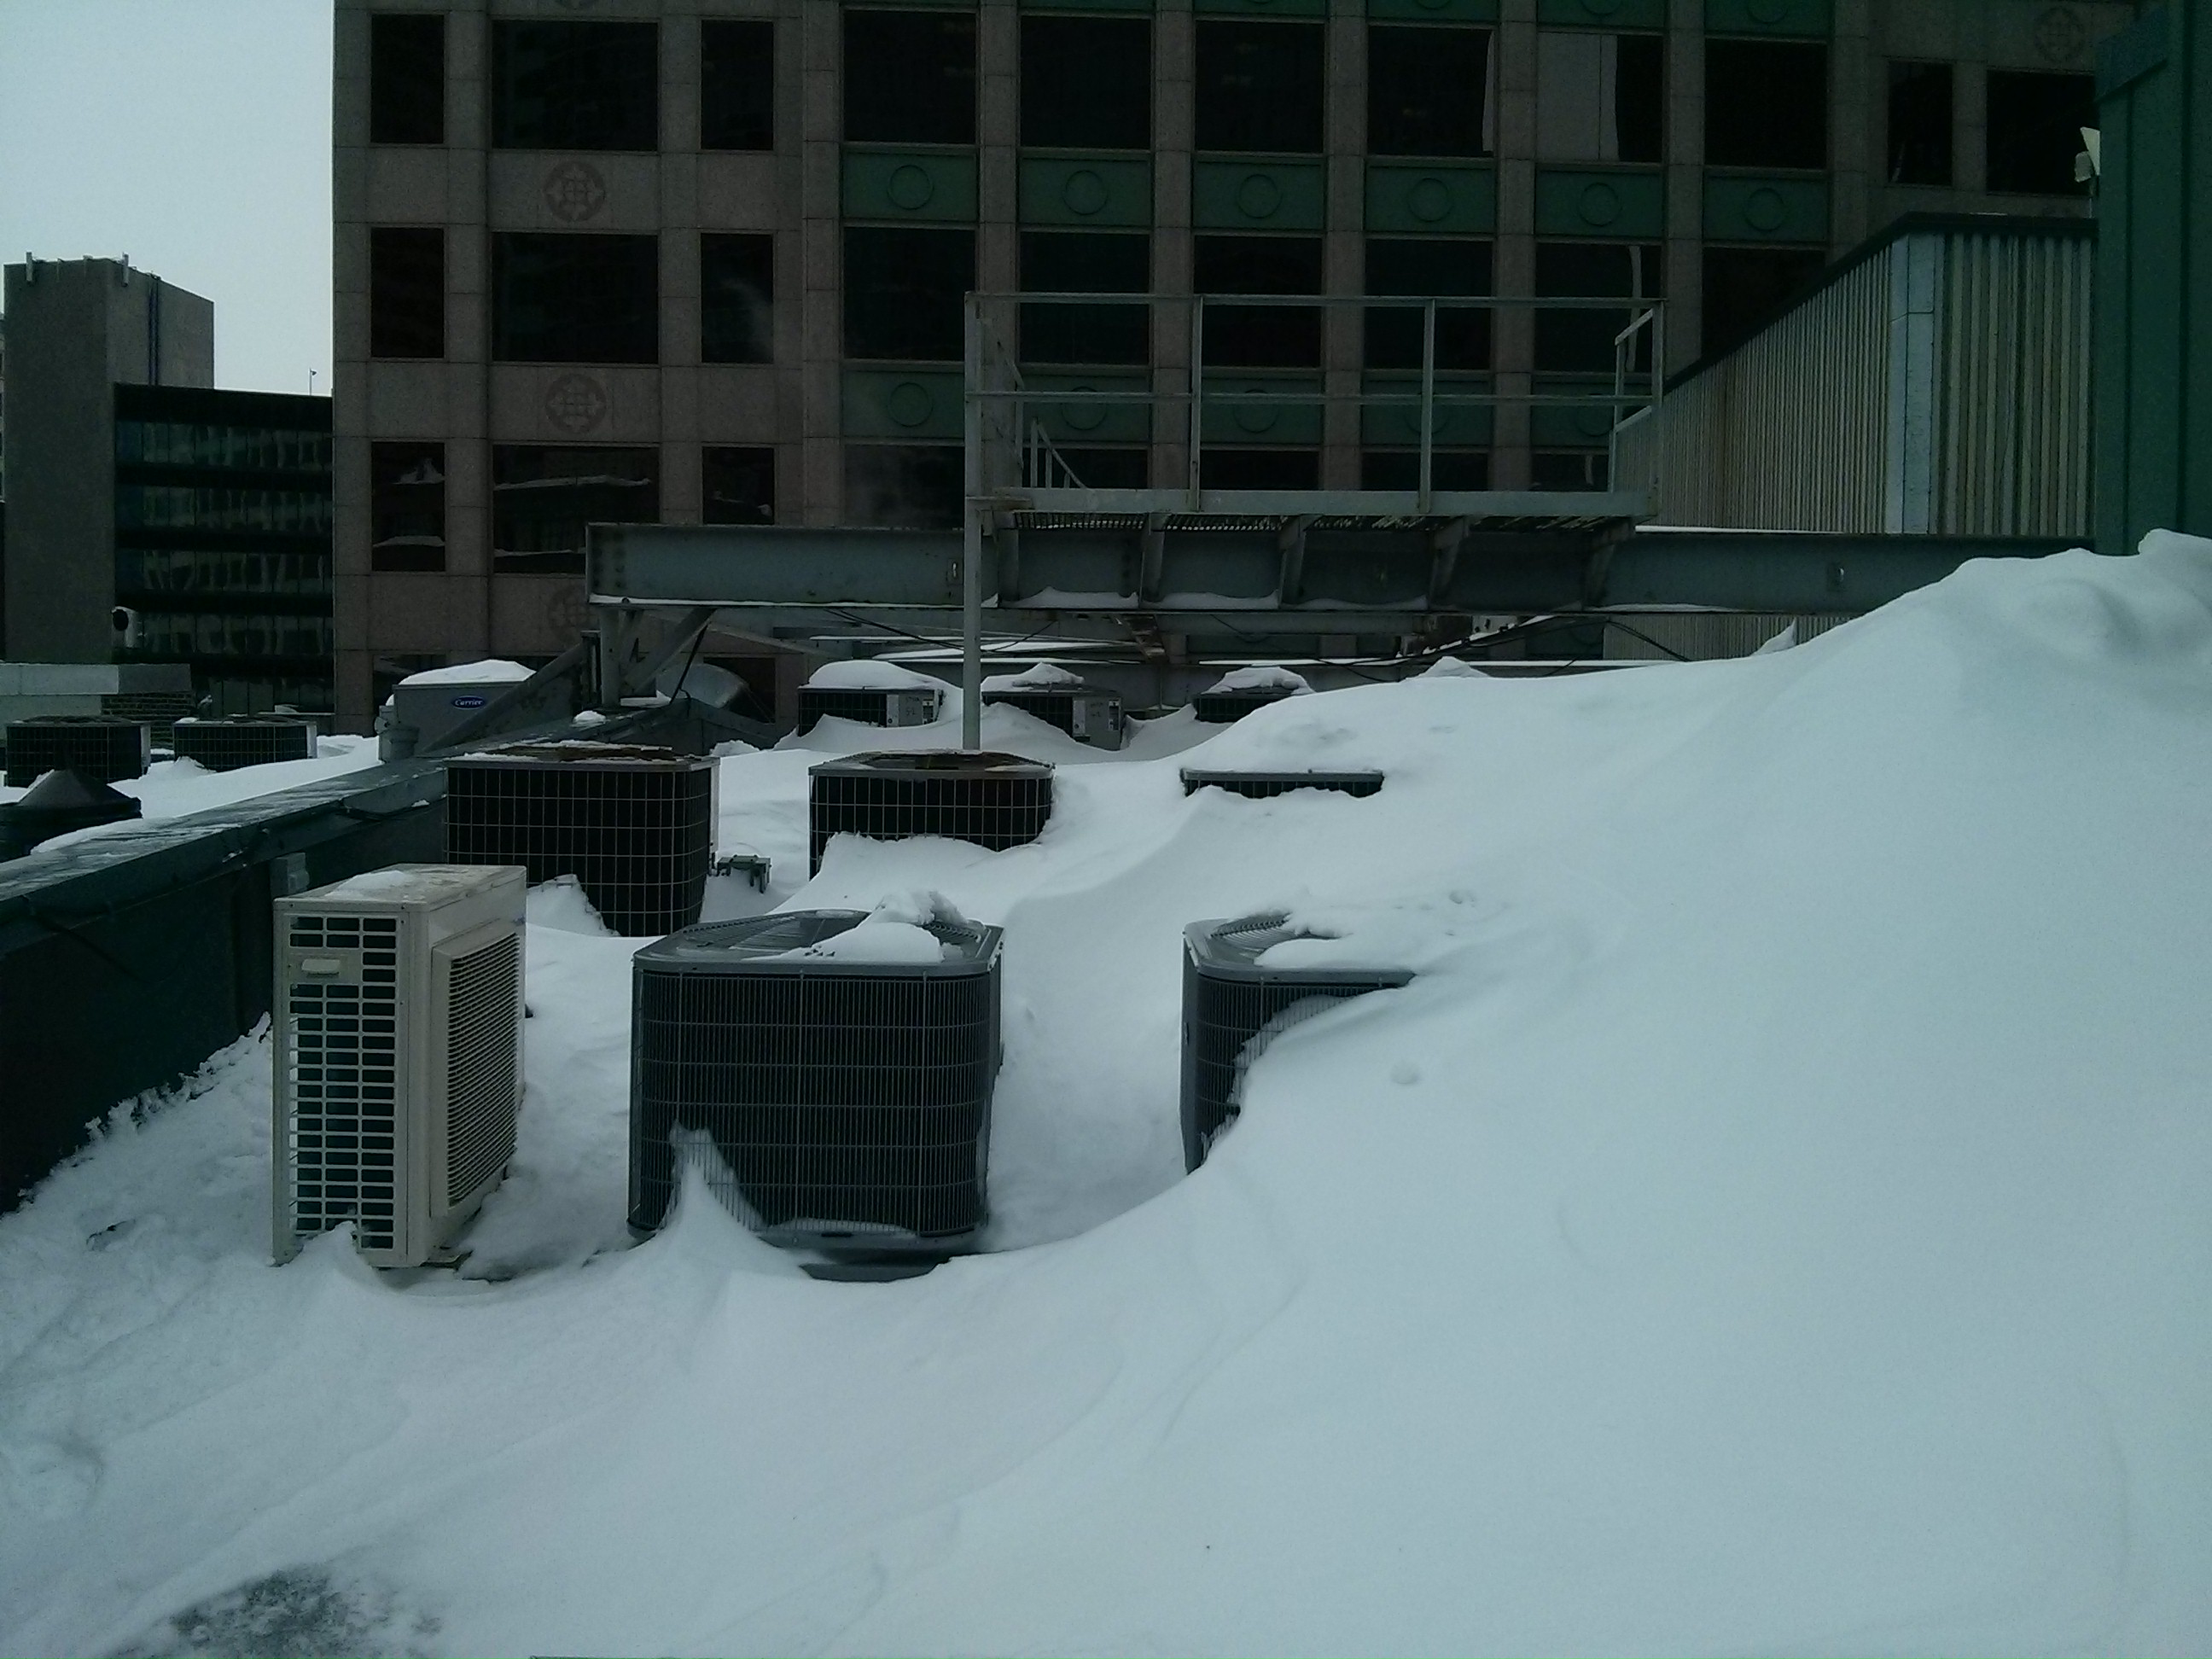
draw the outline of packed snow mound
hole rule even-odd
[[[983,691],[1030,690],[1077,688],[1084,684],[1079,676],[1055,663],[1041,662],[1018,673],[988,676],[981,681]]]
[[[517,683],[528,679],[534,671],[526,665],[508,659],[490,659],[420,671],[404,678],[398,684],[409,686]]]
[[[2212,1643],[2212,1119],[2203,966],[2212,901],[2212,544],[2153,537],[2140,557],[1991,561],[1784,653],[1580,678],[1413,681],[1285,701],[1215,735],[1203,750],[1385,768],[1380,795],[1182,796],[1172,758],[1063,767],[1045,837],[1010,851],[843,839],[788,905],[862,907],[925,889],[1006,932],[1004,1047],[990,1165],[998,1252],[890,1286],[783,1277],[694,1187],[671,1229],[623,1249],[629,975],[635,942],[531,928],[526,1103],[515,1164],[473,1232],[468,1277],[373,1275],[335,1238],[280,1270],[266,1265],[267,1047],[249,1039],[178,1095],[125,1115],[0,1228],[0,1649],[106,1652],[258,1593],[342,1644],[447,1651],[2202,1650]],[[1182,927],[1270,908],[1416,973],[1295,1025],[1250,1066],[1241,1120],[1183,1180],[1176,1126]],[[805,755],[773,751],[723,762],[723,830],[805,871]]]
[[[856,659],[827,663],[814,671],[806,683],[809,686],[839,689],[895,690],[921,689],[945,692],[947,689],[945,682],[889,661],[878,659]]]
[[[1293,695],[1311,694],[1312,685],[1296,672],[1279,665],[1255,664],[1240,666],[1226,672],[1208,689],[1209,694],[1237,690],[1283,690]]]

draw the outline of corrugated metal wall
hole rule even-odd
[[[1794,624],[1797,643],[1802,643],[1853,617],[1850,613],[1792,614],[1736,612],[1641,613],[1607,619],[1604,654],[1607,660],[1705,660],[1748,656]]]

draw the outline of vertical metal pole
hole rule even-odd
[[[1190,394],[1189,428],[1187,483],[1189,511],[1197,512],[1200,502],[1200,453],[1202,439],[1203,398],[1203,296],[1194,295],[1191,301],[1189,391]]]
[[[1429,511],[1432,490],[1433,434],[1436,315],[1436,301],[1432,298],[1424,302],[1420,443],[1418,484],[1418,510],[1425,514]]]
[[[964,464],[962,572],[963,632],[963,700],[962,740],[963,750],[972,753],[981,750],[981,514],[984,480],[982,386],[981,379],[982,330],[980,298],[969,297],[965,320],[964,362],[967,394],[964,412]]]

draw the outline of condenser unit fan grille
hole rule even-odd
[[[398,1103],[397,996],[398,924],[396,919],[332,915],[294,916],[287,941],[294,947],[331,953],[355,971],[317,979],[296,978],[286,992],[290,1025],[288,1081],[295,1107],[291,1139],[294,1224],[297,1236],[318,1234],[349,1219],[356,1222],[359,1246],[366,1249],[390,1249],[394,1244],[398,1182],[396,1115]]]
[[[447,1204],[459,1204],[508,1162],[514,1146],[517,1051],[510,1035],[518,994],[521,963],[520,939],[511,933],[453,960],[450,967],[447,1012]]]
[[[939,694],[926,688],[872,688],[802,686],[799,695],[799,727],[801,732],[810,731],[821,718],[832,717],[872,726],[889,727],[923,724],[937,717]]]
[[[179,759],[191,759],[211,771],[225,771],[255,765],[312,758],[315,752],[314,726],[311,721],[286,720],[211,720],[187,719],[177,720],[172,729],[172,744]]]
[[[10,787],[26,787],[48,771],[73,770],[106,783],[144,775],[150,760],[151,734],[145,722],[96,716],[58,716],[11,722],[6,726],[6,783]]]
[[[1203,787],[1215,787],[1249,799],[1269,799],[1301,789],[1315,789],[1364,798],[1380,792],[1385,775],[1378,771],[1321,772],[1317,771],[1246,771],[1184,769],[1180,774],[1187,796]]]
[[[813,767],[810,782],[810,872],[817,872],[829,840],[840,832],[887,841],[933,835],[963,840],[994,851],[1031,842],[1041,835],[1052,810],[1051,769],[1006,755],[890,755],[859,757]]]
[[[1261,707],[1296,695],[1291,688],[1285,686],[1206,692],[1194,696],[1191,706],[1194,719],[1202,723],[1231,724]]]

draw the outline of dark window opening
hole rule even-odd
[[[532,362],[656,362],[659,354],[657,238],[650,235],[544,233],[498,233],[493,240],[493,355],[495,361]]]
[[[975,235],[970,230],[860,227],[844,231],[844,349],[848,358],[958,362],[963,353],[964,296],[975,288]]]
[[[1609,488],[1609,464],[1607,453],[1602,450],[1537,450],[1531,453],[1530,486],[1536,490],[1602,491]]]
[[[1820,276],[1826,264],[1822,251],[1810,248],[1708,247],[1703,255],[1702,352],[1707,357],[1727,350],[1747,338]]]
[[[854,525],[916,528],[951,528],[961,523],[964,459],[960,446],[900,446],[848,443],[844,447],[846,520]]]
[[[1194,287],[1200,295],[1318,295],[1322,290],[1322,243],[1321,238],[1201,234],[1194,238]],[[1245,307],[1209,304],[1203,310],[1203,357],[1207,366],[1314,368],[1320,364],[1322,313],[1319,307]]]
[[[1705,161],[1709,166],[1808,169],[1825,168],[1827,153],[1827,48],[1820,44],[1778,41],[1709,40],[1706,45]]]
[[[772,524],[775,520],[775,450],[768,447],[709,447],[703,449],[702,520],[706,525]]]
[[[767,363],[774,360],[772,321],[774,237],[766,234],[708,234],[701,235],[702,359],[706,362]]]
[[[592,523],[648,524],[659,521],[659,453],[655,448],[514,446],[495,444],[493,450],[493,569],[501,573],[580,574],[584,568],[586,527]]]
[[[1658,298],[1663,292],[1662,249],[1656,245],[1540,241],[1536,247],[1535,277],[1538,297],[1587,297]],[[1592,308],[1538,308],[1535,313],[1535,366],[1539,370],[1612,374],[1615,362],[1614,337],[1629,324],[1634,313],[1628,309]],[[1637,336],[1634,370],[1650,370],[1651,334],[1647,328]]]
[[[2055,73],[1990,70],[1987,82],[1987,189],[1992,192],[2081,196],[2088,187],[2074,178],[2075,156],[2084,148],[2080,129],[2098,126],[2094,76]]]
[[[1151,144],[1152,30],[1149,19],[1024,15],[1021,22],[1020,138],[1024,145],[1071,148],[1148,149]]]
[[[1094,489],[1141,489],[1148,486],[1148,451],[1139,447],[1072,447],[1060,445],[1056,450],[1084,487]]]
[[[848,141],[965,144],[975,142],[975,17],[972,12],[847,10],[843,18],[843,82],[844,136]]]
[[[438,442],[378,442],[370,446],[371,528],[370,569],[379,572],[437,572],[447,567],[445,446]]]
[[[512,149],[653,151],[658,149],[659,65],[656,25],[649,22],[494,21],[492,27],[492,126],[494,147]]]
[[[1953,180],[1953,66],[1948,64],[1891,62],[1888,65],[1887,118],[1887,178],[1893,184],[1949,186]]]
[[[1490,457],[1486,450],[1431,449],[1431,489],[1437,491],[1477,491],[1489,489]],[[1368,449],[1361,453],[1361,488],[1371,490],[1413,491],[1419,489],[1419,456],[1418,450]]]
[[[444,16],[438,15],[374,14],[370,17],[369,140],[379,144],[440,144],[444,138]]]
[[[1143,233],[1024,232],[1020,236],[1020,286],[1025,293],[1146,293],[1149,284],[1150,238]],[[1149,362],[1147,308],[1143,306],[1034,304],[1021,307],[1022,356],[1026,362],[1141,365]]]
[[[1546,30],[1539,33],[1537,72],[1537,155],[1541,160],[1656,162],[1663,159],[1665,99],[1663,40],[1656,35]]]
[[[1448,157],[1482,156],[1493,148],[1489,102],[1490,31],[1476,28],[1370,26],[1368,30],[1368,149],[1377,155]]]
[[[1365,244],[1365,292],[1370,295],[1419,296],[1485,295],[1492,292],[1492,245],[1480,240],[1370,238]],[[1364,362],[1371,368],[1419,368],[1423,356],[1424,315],[1413,307],[1369,307],[1364,313]],[[1435,364],[1443,370],[1480,370],[1491,364],[1491,312],[1486,308],[1438,307],[1435,331]]]
[[[702,23],[701,146],[705,150],[757,151],[773,149],[774,23],[766,21],[709,20]]]
[[[444,297],[443,231],[437,228],[378,227],[369,229],[370,356],[380,358],[440,358],[444,355]]]
[[[1319,488],[1320,455],[1311,448],[1217,448],[1208,444],[1200,453],[1201,483],[1205,489],[1215,490],[1310,490]]]
[[[416,673],[445,665],[445,657],[433,653],[378,654],[372,662],[372,701],[380,708],[402,680]]]
[[[1324,27],[1318,23],[1201,21],[1196,24],[1195,143],[1201,151],[1318,155],[1323,148]]]

